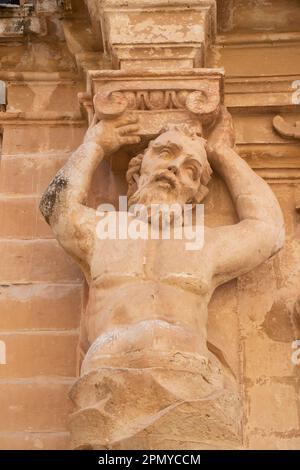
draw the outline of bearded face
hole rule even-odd
[[[131,197],[129,201],[129,205],[136,204],[142,204],[148,206],[151,204],[169,204],[178,203],[182,205],[186,203],[198,203],[204,198],[208,191],[205,185],[205,173],[208,182],[210,172],[203,139],[196,136],[195,137],[185,136],[182,132],[175,130],[165,132],[150,143],[143,156],[139,177],[137,181],[137,190]]]

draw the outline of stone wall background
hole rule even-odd
[[[49,107],[59,114],[62,102],[76,106],[77,82],[60,80],[48,76],[43,79],[8,81],[8,99],[14,108],[30,112],[39,104],[38,95],[43,101],[44,119],[18,119],[3,125],[3,140],[0,179],[0,237],[0,280],[0,339],[5,341],[7,349],[7,365],[0,365],[1,420],[0,429],[0,448],[63,448],[66,443],[66,417],[72,409],[66,395],[76,373],[76,351],[78,339],[78,328],[82,305],[82,278],[78,269],[58,245],[38,210],[39,199],[43,190],[70,153],[81,142],[84,123],[46,117]]]
[[[80,2],[73,3],[73,13],[61,20],[62,12],[57,10],[56,2],[37,2],[41,11],[39,21],[44,26],[38,30],[12,33],[0,40],[0,79],[7,83],[7,111],[0,113],[1,129],[3,134],[0,180],[0,337],[7,345],[7,365],[0,365],[0,449],[59,449],[68,447],[67,417],[72,410],[67,393],[75,377],[78,364],[79,321],[84,302],[84,283],[79,270],[58,245],[39,213],[37,206],[41,193],[69,155],[81,142],[86,126],[78,105],[77,92],[85,89],[84,68],[111,68],[92,40],[91,29],[87,28],[87,14]],[[278,198],[284,213],[287,230],[286,246],[281,253],[251,273],[218,289],[210,307],[209,340],[224,352],[226,361],[238,377],[244,404],[243,436],[246,448],[300,449],[300,367],[291,363],[292,339],[300,339],[299,307],[297,303],[300,293],[300,216],[295,209],[300,200],[300,143],[281,139],[272,129],[272,118],[279,112],[292,122],[300,119],[299,107],[290,105],[293,79],[300,79],[300,65],[299,61],[300,33],[297,29],[300,7],[297,1],[287,0],[278,2],[226,0],[218,3],[220,7],[229,5],[231,13],[224,24],[219,24],[219,34],[208,60],[208,66],[224,66],[226,71],[225,100],[234,118],[238,149],[252,167],[270,183]],[[206,220],[209,225],[229,224],[237,220],[223,182],[213,178],[211,192],[206,201]],[[124,188],[124,174],[112,175],[106,163],[106,185],[99,195],[96,176],[91,200],[94,204],[105,196],[112,198],[118,188]]]
[[[291,96],[293,92],[292,83],[300,77],[299,47],[300,43],[299,25],[300,5],[295,1],[231,1],[219,2],[220,7],[230,6],[231,14],[223,17],[223,23],[219,21],[219,34],[209,60],[209,66],[224,66],[226,71],[225,90],[225,101],[234,118],[239,152],[258,173],[268,181],[276,195],[283,211],[286,227],[286,241],[284,249],[275,257],[237,281],[237,306],[240,340],[240,376],[244,407],[243,439],[245,447],[257,449],[300,449],[300,366],[294,366],[291,360],[292,341],[299,338],[300,253],[300,214],[295,211],[299,201],[299,178],[300,148],[299,141],[282,139],[272,129],[272,120],[277,113],[292,123],[299,120],[300,105],[292,105]]]
[[[30,449],[67,448],[66,418],[72,409],[67,394],[76,374],[77,360],[78,328],[82,305],[82,276],[78,269],[58,245],[38,209],[40,195],[71,152],[81,141],[86,124],[80,116],[77,98],[77,93],[83,86],[78,77],[74,60],[68,50],[54,8],[57,2],[38,2],[48,8],[48,33],[42,36],[22,35],[1,43],[0,52],[0,79],[5,81],[7,86],[7,111],[0,113],[1,128],[3,133],[0,178],[0,338],[7,344],[7,365],[0,365],[0,449]]]

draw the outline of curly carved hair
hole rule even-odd
[[[126,174],[126,180],[128,184],[128,189],[127,194],[128,200],[137,191],[138,187],[138,181],[140,174],[142,162],[145,153],[141,153],[134,157],[130,160]],[[187,124],[170,124],[161,130],[165,132],[173,130],[181,132],[185,136],[189,137],[193,139],[200,139],[204,142],[207,142],[202,137],[198,135],[195,129]],[[210,164],[206,158],[201,176],[200,182],[202,186],[206,187],[209,182],[211,178],[212,170]],[[152,141],[148,144],[151,145]],[[146,148],[144,152],[147,150]]]

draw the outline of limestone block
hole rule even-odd
[[[291,359],[291,355],[292,351],[291,346],[291,341],[287,342],[272,341],[262,332],[258,330],[254,330],[251,336],[247,337],[244,342],[245,354],[245,378],[251,379],[253,381],[263,377],[294,377],[294,366]]]
[[[17,285],[1,286],[0,291],[0,308],[1,312],[0,321],[0,331],[33,330],[61,330],[76,329],[79,324],[79,320],[81,312],[82,294],[82,290],[81,286],[75,285],[69,285],[33,284],[27,285]]]
[[[300,437],[290,437],[285,433],[277,433],[271,434],[267,432],[260,432],[256,430],[255,432],[251,432],[248,438],[248,448],[255,450],[299,450],[300,446]]]
[[[66,160],[68,154],[62,154],[58,152],[54,155],[48,154],[9,156],[3,156],[1,161],[0,184],[0,190],[1,194],[12,195],[33,195],[40,194],[61,166]]]
[[[294,386],[287,383],[273,382],[268,382],[264,384],[257,384],[247,390],[247,394],[249,402],[249,414],[247,418],[247,426],[248,430],[261,430],[267,433],[289,432],[297,430],[299,426],[297,407],[297,394]]]
[[[73,80],[61,79],[54,80],[49,77],[49,81],[28,80],[22,81],[10,81],[7,86],[7,103],[8,101],[7,111],[36,112],[40,112],[42,117],[46,111],[61,111],[65,113],[72,113],[74,116],[79,113],[79,107],[77,104],[77,93],[82,90],[82,84]],[[60,106],[63,101],[63,107]]]
[[[0,372],[0,377],[4,378],[13,377],[17,378],[20,377],[49,376],[54,375],[66,377],[71,377],[76,375],[76,349],[78,341],[78,336],[77,332],[43,332],[38,330],[31,332],[18,332],[14,333],[10,332],[0,334],[0,339],[5,342],[6,346],[7,364],[1,365]]]
[[[70,385],[70,380],[65,382],[59,382],[52,379],[43,379],[40,381],[30,381],[22,383],[22,381],[0,383],[0,393],[2,406],[0,428],[1,433],[14,432],[65,432],[67,415],[72,411],[72,405],[70,401],[67,397],[67,392]]]
[[[6,126],[3,139],[3,144],[2,149],[3,153],[16,155],[16,154],[48,152],[50,151],[54,154],[58,152],[68,152],[74,149],[79,143],[85,130],[82,122],[74,123],[75,125],[71,126],[66,123],[54,122],[44,126],[42,123],[35,121],[32,126],[24,125],[19,122]]]
[[[38,198],[0,198],[0,214],[1,220],[0,235],[4,238],[17,238],[19,237],[24,239],[41,238],[54,238],[46,224],[39,214],[38,205]],[[11,217],[13,213],[15,217]]]
[[[69,433],[62,431],[60,432],[44,432],[35,432],[37,433],[29,432],[0,432],[0,448],[3,450],[65,450],[69,448]]]
[[[71,259],[67,255],[63,255],[62,250],[55,241],[41,241],[35,240],[29,241],[16,240],[8,241],[0,240],[0,252],[1,258],[0,275],[3,283],[9,283],[13,282],[18,283],[33,281],[37,282],[41,281],[60,282],[76,281],[80,282],[81,278],[80,272]]]

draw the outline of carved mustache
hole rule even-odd
[[[164,182],[169,183],[171,187],[175,189],[178,185],[178,183],[177,179],[174,174],[166,171],[164,171],[154,175],[154,176],[151,180],[151,182]]]

